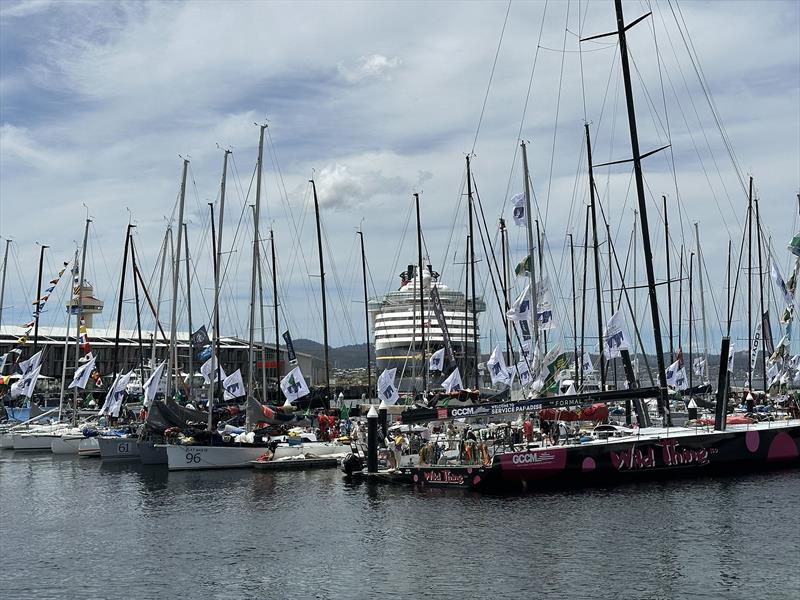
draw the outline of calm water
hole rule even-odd
[[[151,467],[3,451],[0,455],[0,598],[212,598],[241,600],[247,598],[675,598],[800,598],[800,471],[707,480],[641,484],[607,489],[499,498],[449,490],[417,492],[402,488],[345,483],[337,469],[304,473],[270,473],[245,470],[186,473]]]

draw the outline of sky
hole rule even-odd
[[[247,337],[253,228],[249,205],[254,203],[259,124],[267,123],[261,195],[262,281],[265,337],[274,339],[269,229],[274,230],[281,331],[290,329],[294,338],[322,339],[316,233],[310,177],[316,180],[323,230],[332,346],[360,343],[365,339],[358,228],[364,232],[370,297],[398,287],[398,274],[417,259],[412,193],[420,192],[425,250],[446,284],[462,289],[467,221],[465,171],[467,154],[490,240],[498,244],[498,218],[510,219],[509,199],[523,189],[519,141],[526,141],[536,210],[544,236],[544,268],[554,287],[559,338],[569,347],[573,333],[568,234],[581,246],[588,193],[584,122],[589,122],[595,165],[631,157],[617,39],[578,40],[616,28],[612,2],[146,2],[1,0],[0,9],[0,243],[11,238],[2,325],[27,323],[35,293],[40,244],[46,245],[43,280],[50,280],[82,241],[85,218],[91,217],[85,275],[107,306],[96,328],[114,329],[126,226],[132,222],[137,259],[152,298],[157,299],[161,248],[168,224],[175,224],[183,158],[189,159],[185,217],[191,268],[192,328],[210,322],[213,293],[209,205],[218,211],[223,149],[232,150],[223,227],[222,333]],[[641,152],[670,146],[643,161],[656,278],[666,280],[662,195],[667,195],[673,286],[683,243],[686,280],[696,221],[701,236],[709,348],[714,350],[724,329],[727,246],[731,238],[736,266],[747,204],[746,177],[753,175],[764,233],[785,276],[790,265],[785,243],[797,232],[800,179],[800,4],[793,2],[624,2],[627,22],[651,10],[653,14],[628,32]],[[636,283],[645,280],[641,241],[628,252],[636,200],[630,164],[594,168],[600,201],[628,285],[633,285],[632,255],[637,254]],[[503,334],[483,246],[476,244],[478,290],[490,308],[481,318],[484,352]],[[61,282],[42,318],[42,325],[63,326],[66,285]],[[737,348],[746,334],[745,287],[739,285],[732,330]],[[652,336],[642,290],[625,321],[640,324],[646,347]],[[610,286],[619,303],[619,273],[609,276],[605,254],[601,265],[606,319],[611,310]],[[133,281],[128,278],[123,296],[123,330],[135,327]],[[509,224],[512,262],[525,254],[525,230]],[[184,265],[180,265],[179,329],[189,329]],[[173,277],[166,271],[160,313],[169,314]],[[592,301],[587,308],[587,336],[597,335]],[[687,336],[688,292],[682,294],[682,335]],[[666,286],[659,286],[661,316],[666,330]],[[152,329],[153,319],[144,308],[142,327]],[[600,227],[601,252],[607,253],[605,226]],[[577,248],[578,288],[584,254]],[[766,278],[767,302],[777,293]],[[587,293],[595,293],[591,268]]]

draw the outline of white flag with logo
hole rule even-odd
[[[501,383],[508,385],[510,385],[509,372],[506,366],[504,358],[498,344],[494,349],[490,356],[490,357],[486,364],[490,373],[492,384]]]
[[[96,358],[93,358],[75,370],[73,381],[69,384],[68,388],[72,388],[77,387],[83,389],[86,387],[89,378],[96,364]]]
[[[457,366],[452,373],[441,383],[447,393],[454,391],[458,391],[463,389],[460,373]]]
[[[441,348],[433,353],[430,358],[429,363],[429,371],[442,371],[444,364],[445,349]]]
[[[23,395],[29,398],[31,397],[40,373],[41,365],[37,365],[33,370],[29,370],[21,376],[21,378],[11,385],[10,392],[12,399]]]
[[[243,378],[239,368],[230,375],[225,378],[223,382],[224,398],[226,400],[231,400],[235,398],[245,396],[245,388]]]
[[[622,316],[619,310],[612,315],[607,323],[604,335],[604,351],[605,357],[609,359],[620,357],[622,350],[629,350],[630,346],[624,328]]]
[[[143,386],[144,398],[144,406],[149,408],[156,396],[163,373],[166,365],[166,361],[164,361],[153,371]]]
[[[393,405],[399,400],[399,393],[395,384],[396,368],[385,369],[379,377],[377,386],[378,398],[387,405]]]
[[[524,386],[530,385],[532,382],[532,378],[528,362],[523,360],[517,364],[517,370],[519,374],[520,384]]]
[[[584,352],[582,359],[582,371],[584,375],[592,373],[595,370],[593,366],[592,358],[588,352]]]
[[[693,364],[693,368],[694,374],[699,376],[703,376],[705,371],[705,361],[703,357],[699,357],[694,359]]]
[[[552,304],[552,296],[549,282],[549,278],[545,277],[540,280],[537,292],[537,306],[536,317],[539,330],[543,331],[553,329],[554,327]]]
[[[30,373],[35,369],[41,365],[42,359],[43,350],[41,350],[33,355],[28,359],[24,361],[19,362],[19,367],[23,376]]]
[[[280,382],[280,387],[286,397],[288,404],[310,393],[309,389],[298,366],[288,373]]]
[[[688,386],[685,368],[681,365],[680,361],[676,361],[667,368],[666,373],[667,384],[679,390],[685,390]]]
[[[224,370],[221,366],[218,367],[216,356],[211,356],[200,368],[200,372],[203,376],[206,384],[218,381],[217,380],[217,373],[219,370],[220,379],[224,380],[227,376]]]
[[[774,259],[771,261],[771,275],[776,285],[782,293],[783,298],[787,305],[793,304],[793,295],[789,291],[785,282],[782,277],[778,267]]]
[[[512,214],[514,222],[517,226],[527,226],[527,219],[525,211],[526,209],[525,196],[523,193],[519,193],[511,198],[512,210]]]
[[[124,375],[118,375],[113,384],[110,388],[106,396],[103,406],[98,414],[101,415],[107,414],[114,417],[118,417],[120,413],[121,408],[127,386],[133,374],[133,370]]]
[[[531,314],[530,287],[530,281],[521,294],[517,298],[512,305],[510,310],[507,311],[507,318],[513,321],[531,320]]]

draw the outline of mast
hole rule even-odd
[[[280,350],[279,327],[279,308],[277,282],[277,268],[275,246],[274,231],[270,227],[271,256],[272,266],[272,275],[274,310],[275,344],[275,356],[276,384],[279,383],[282,374],[280,366]]]
[[[188,352],[188,400],[191,401],[193,389],[193,377],[194,373],[193,360],[193,349],[191,343],[191,334],[193,333],[191,299],[191,274],[187,224],[183,223],[185,251],[186,256],[185,260],[186,270],[186,281],[188,324],[190,337]]]
[[[465,260],[464,264],[465,268],[465,287],[464,294],[465,302],[464,309],[463,332],[463,348],[464,368],[463,375],[465,379],[468,372],[469,359],[468,328],[468,324],[469,290],[469,284],[470,280],[469,273],[469,259],[470,237],[468,234],[466,238],[465,256]]]
[[[638,319],[637,296],[637,247],[636,243],[637,239],[637,229],[638,211],[634,208],[634,217],[632,243],[633,247],[633,305],[634,321]],[[634,337],[634,346],[633,359],[635,363],[634,376],[638,381],[638,361],[636,357],[638,350],[638,341],[639,337],[638,335]]]
[[[261,265],[261,253],[259,247],[258,262],[258,287],[260,323],[261,340],[260,341],[260,360],[261,366],[260,370],[261,374],[261,387],[262,401],[267,402],[266,369],[266,358],[265,335],[264,303],[263,300],[263,277]],[[260,239],[259,244],[260,247]]]
[[[34,341],[33,354],[36,354],[38,347],[38,334],[39,322],[41,314],[41,288],[44,250],[50,246],[41,245],[40,250],[40,255],[38,273],[37,293],[36,302],[36,316],[34,326]]]
[[[585,134],[587,146],[587,153],[589,176],[590,200],[590,209],[592,226],[594,271],[595,275],[597,323],[598,333],[598,347],[600,351],[600,365],[601,391],[605,391],[606,387],[606,376],[605,372],[606,366],[603,335],[602,302],[602,293],[599,266],[599,248],[597,230],[595,187],[592,162],[591,141],[589,130],[589,124],[585,122]]]
[[[7,262],[9,249],[12,239],[6,239],[6,245],[4,255],[2,273],[2,277],[0,280],[0,325],[2,325],[2,320],[3,306],[5,285],[7,266]]]
[[[77,293],[78,299],[76,322],[75,353],[75,371],[79,368],[80,348],[80,335],[81,315],[83,308],[82,293],[85,271],[86,254],[88,237],[88,229],[92,219],[86,218],[81,255],[81,263],[79,275],[79,280]],[[78,386],[73,389],[73,416],[72,421],[73,425],[77,425],[78,403]],[[64,360],[66,363],[67,357],[65,352]]]
[[[661,409],[666,427],[671,425],[665,368],[657,299],[652,250],[651,246],[640,154],[627,47],[626,33],[621,0],[615,0],[618,33],[620,44],[620,53],[626,98],[630,134],[638,201],[638,206],[641,217],[642,239],[648,285],[648,290],[654,334],[654,342],[659,373]]]
[[[120,282],[120,288],[117,309],[117,319],[116,324],[114,346],[112,363],[113,367],[112,370],[115,378],[119,371],[119,340],[121,327],[122,311],[124,296],[125,280],[130,242],[130,233],[133,226],[130,222],[126,230],[122,270]]]
[[[574,242],[573,238],[573,234],[569,233],[570,245],[571,275],[572,306],[573,316],[573,344],[575,365],[576,379],[578,379],[578,373],[579,365],[582,361],[582,357],[578,358],[577,333],[577,302],[576,293],[575,270]]]
[[[752,299],[752,213],[753,191],[753,177],[750,175],[749,182],[748,205],[748,212],[747,216],[748,224],[748,283],[747,287],[748,291],[748,383],[748,390],[752,392],[752,369],[753,365],[752,360],[753,348]]]
[[[700,288],[700,295],[701,315],[703,327],[703,352],[704,362],[703,371],[704,381],[707,374],[708,358],[708,337],[704,297],[704,289],[703,268],[704,264],[699,236],[699,230],[698,223],[695,223],[695,230],[698,261],[698,281]]]
[[[215,359],[216,367],[216,378],[209,387],[207,406],[208,414],[207,431],[211,432],[213,427],[213,409],[215,390],[219,391],[221,383],[220,380],[220,363],[218,350],[219,346],[218,321],[219,263],[217,259],[218,255],[216,243],[216,233],[213,202],[208,203],[210,215],[213,269],[214,273],[214,301],[212,318],[214,326],[214,351],[212,355]]]
[[[171,226],[166,229],[162,247],[159,283],[155,313],[154,317],[155,321],[152,339],[151,360],[151,368],[153,371],[156,367],[156,358],[157,338],[160,324],[159,319],[160,307],[162,299],[163,286],[167,251],[171,237]],[[167,370],[167,382],[169,381],[171,373]]]
[[[254,338],[255,316],[256,287],[259,259],[259,236],[260,202],[264,133],[266,124],[259,126],[259,140],[256,177],[256,201],[254,209],[254,229],[250,303],[249,326],[248,361],[248,385],[247,383],[248,394],[254,394],[253,384],[254,354]]]
[[[424,291],[424,278],[422,254],[422,240],[420,210],[419,193],[414,193],[416,210],[417,230],[418,260],[418,275],[417,279],[419,296],[420,308],[421,335],[420,342],[421,353],[420,374],[421,376],[423,399],[427,390],[427,378],[425,340],[425,314]]]
[[[766,346],[767,332],[764,331],[765,320],[764,319],[764,288],[763,275],[762,252],[762,238],[758,197],[755,197],[756,223],[758,252],[759,288],[759,292],[760,298],[759,302],[760,306],[758,315],[760,320],[761,334],[762,368],[762,379],[765,393],[767,391],[766,366],[767,350]]]
[[[367,360],[367,399],[371,399],[371,375],[370,352],[369,317],[368,303],[367,286],[367,278],[365,252],[364,245],[363,232],[360,228],[358,232],[360,238],[363,286],[365,309],[365,328],[366,338]]]
[[[535,248],[533,238],[531,203],[530,187],[529,182],[529,171],[527,157],[527,148],[525,142],[521,142],[523,165],[523,179],[525,202],[525,211],[527,224],[528,258],[530,273],[531,310],[532,314],[533,333],[532,356],[535,356],[534,349],[538,348],[539,337],[538,322],[536,315],[538,309],[536,267],[534,256]]]
[[[579,384],[583,385],[584,381],[583,364],[583,356],[585,352],[585,331],[586,309],[586,295],[588,252],[588,241],[589,215],[590,207],[587,205],[586,210],[583,246],[583,267],[582,290],[581,315],[581,374]]]
[[[682,315],[683,283],[683,269],[684,249],[682,243],[680,247],[679,266],[679,272],[680,276],[679,281],[679,291],[678,314],[678,349],[682,354]]]
[[[472,186],[470,164],[470,156],[466,155],[467,175],[468,199],[469,229],[470,236],[469,245],[469,260],[471,291],[472,305],[473,347],[473,353],[475,358],[474,381],[474,389],[479,390],[478,370],[477,366],[479,361],[478,342],[477,315],[475,303],[476,298],[475,285],[475,265],[474,244],[473,221],[473,209]]]
[[[535,218],[536,238],[538,263],[540,278],[544,279],[542,264],[543,266],[542,247],[542,238],[540,233],[539,220]],[[548,350],[548,342],[547,329],[542,332],[544,354],[546,355]],[[532,316],[538,323],[538,305],[533,307]]]
[[[67,318],[66,331],[64,341],[62,368],[61,383],[59,398],[58,421],[61,423],[66,381],[65,383],[68,358],[68,352],[69,342],[68,338],[71,318],[73,309],[74,291],[79,288],[72,287],[70,296],[68,297],[70,301],[67,310]],[[78,270],[77,264],[78,260],[78,249],[76,248],[74,257],[73,270],[73,276]],[[80,321],[79,314],[78,316],[78,324]]]
[[[165,394],[165,398],[169,398],[172,390],[173,367],[176,371],[175,377],[176,381],[176,391],[178,378],[177,373],[178,368],[177,361],[177,304],[179,277],[179,269],[182,240],[182,229],[181,224],[183,223],[185,198],[186,180],[189,162],[188,159],[184,159],[183,164],[179,204],[179,211],[177,223],[178,238],[175,250],[174,263],[172,273],[173,277],[171,315],[171,329],[168,358],[167,373],[167,380]]]
[[[696,253],[692,252],[690,253],[689,270],[689,279],[688,283],[689,287],[688,294],[689,292],[688,345],[688,360],[689,370],[688,374],[689,380],[689,387],[693,387],[693,372],[694,368],[692,346],[693,336],[693,260]]]
[[[666,195],[662,196],[663,202],[664,216],[665,238],[666,261],[667,281],[667,293],[668,315],[669,339],[670,362],[674,361],[673,329],[672,310],[671,282],[670,259],[669,236],[668,216]]]
[[[727,310],[726,315],[727,327],[727,331],[726,335],[730,335],[731,293],[731,247],[732,243],[729,237],[728,243],[727,262],[727,283],[726,287],[727,293]]]
[[[316,221],[321,288],[323,325],[324,347],[325,373],[325,387],[324,408],[330,409],[330,386],[329,363],[327,313],[325,279],[320,217],[318,200],[315,182],[311,179],[314,201]]]
[[[136,253],[133,239],[131,236],[130,245],[132,271],[134,287],[134,296],[136,312],[136,318],[138,339],[139,353],[140,379],[143,387],[145,381],[144,374],[144,353],[142,341],[141,316],[139,289],[139,283],[136,275],[138,271],[136,260]]]
[[[215,285],[214,308],[214,332],[215,350],[214,354],[217,358],[217,380],[216,385],[218,394],[220,394],[222,384],[220,374],[221,365],[219,359],[221,348],[220,318],[219,295],[220,283],[222,275],[222,248],[224,215],[228,158],[231,153],[229,149],[224,150],[223,169],[220,191],[219,226],[217,233],[215,257]],[[212,416],[211,406],[209,406],[209,432],[212,428]],[[213,206],[212,208],[212,226],[213,224]]]
[[[612,252],[612,242],[610,232],[610,227],[607,221],[605,223],[606,227],[608,251],[609,284],[609,294],[610,314],[614,314],[615,310],[614,305],[614,284],[613,275]],[[616,389],[617,383],[617,369],[616,360],[612,359],[614,388]],[[624,286],[624,281],[621,281],[621,286]]]
[[[506,364],[511,365],[511,341],[509,327],[509,321],[506,314],[509,308],[508,287],[508,257],[507,234],[505,219],[501,218],[499,220],[501,239],[502,269],[502,283],[504,307],[503,311],[504,329],[506,344]]]

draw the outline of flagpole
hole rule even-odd
[[[696,221],[695,228],[698,262],[698,280],[700,288],[700,296],[701,314],[703,326],[703,338],[704,352],[703,350],[704,360],[703,375],[707,375],[708,357],[708,337],[704,297],[703,259],[699,236],[699,226]],[[706,378],[708,377],[704,377],[704,383]]]
[[[579,363],[582,363],[583,357],[578,358],[577,333],[577,315],[575,277],[575,266],[574,245],[573,234],[569,232],[568,236],[570,240],[571,277],[572,304],[573,316],[573,342],[575,366],[575,376],[577,385],[575,390],[579,389],[578,373],[579,367]]]
[[[499,218],[499,224],[501,237],[502,271],[503,302],[504,304],[503,312],[504,330],[506,342],[506,361],[510,366],[512,353],[511,348],[511,338],[509,328],[509,320],[507,316],[507,311],[509,310],[508,285],[508,251],[507,230],[504,218]]]
[[[753,176],[749,177],[748,208],[748,308],[748,391],[752,391],[752,361],[753,348],[752,303],[752,213],[753,191]]]
[[[36,300],[36,305],[34,329],[34,343],[33,354],[36,354],[38,347],[38,335],[39,321],[41,314],[41,286],[43,263],[44,250],[50,246],[45,245],[41,245],[38,273],[37,295]]]
[[[267,399],[266,370],[265,326],[263,296],[263,281],[261,251],[260,245],[262,241],[258,240],[259,245],[258,262],[257,260],[258,267],[257,271],[258,275],[259,300],[260,330],[261,334],[260,347],[261,369],[260,367],[261,379],[261,397],[263,402],[266,403]]]
[[[83,308],[83,284],[85,271],[86,253],[88,237],[88,229],[92,219],[86,218],[81,255],[81,262],[78,285],[77,286],[77,303],[75,353],[75,371],[79,368],[80,348],[80,337],[81,315]],[[77,425],[78,413],[78,387],[76,386],[73,393],[73,412],[72,421],[73,425]],[[64,361],[66,362],[67,356],[65,351]]]
[[[163,289],[163,284],[168,243],[171,238],[171,227],[168,227],[165,233],[161,251],[161,261],[157,299],[154,314],[154,318],[155,322],[153,332],[151,354],[151,375],[156,366],[156,361],[157,339],[160,325],[159,318]],[[166,387],[169,386],[168,382],[171,375],[168,369]]]
[[[178,238],[175,247],[175,253],[172,273],[173,277],[171,312],[171,332],[169,346],[167,377],[165,398],[169,398],[172,391],[172,386],[173,368],[175,369],[176,389],[177,391],[177,373],[179,370],[177,362],[177,313],[179,274],[179,269],[182,241],[182,225],[184,218],[184,213],[186,180],[189,162],[189,159],[184,159],[183,164],[179,204],[179,212],[177,222],[177,226]]]
[[[666,195],[662,195],[663,203],[666,259],[667,289],[668,318],[669,338],[670,364],[674,361],[673,327],[672,312],[671,280],[669,234],[667,202]]]
[[[689,269],[688,291],[689,297],[688,326],[688,357],[689,371],[688,375],[689,379],[689,388],[693,387],[693,372],[694,368],[693,357],[693,347],[692,343],[693,339],[693,260],[696,253],[690,252]]]
[[[182,226],[184,234],[184,247],[186,256],[185,260],[187,305],[189,339],[188,350],[188,390],[187,399],[191,403],[193,388],[193,350],[191,342],[191,334],[193,331],[191,302],[191,274],[187,224],[184,222]]]
[[[583,357],[585,353],[586,305],[586,296],[587,276],[588,270],[587,266],[588,260],[588,233],[589,227],[590,207],[586,205],[586,210],[583,245],[583,268],[582,289],[581,316],[581,369],[579,381],[581,387],[584,383],[585,375],[583,367]]]

